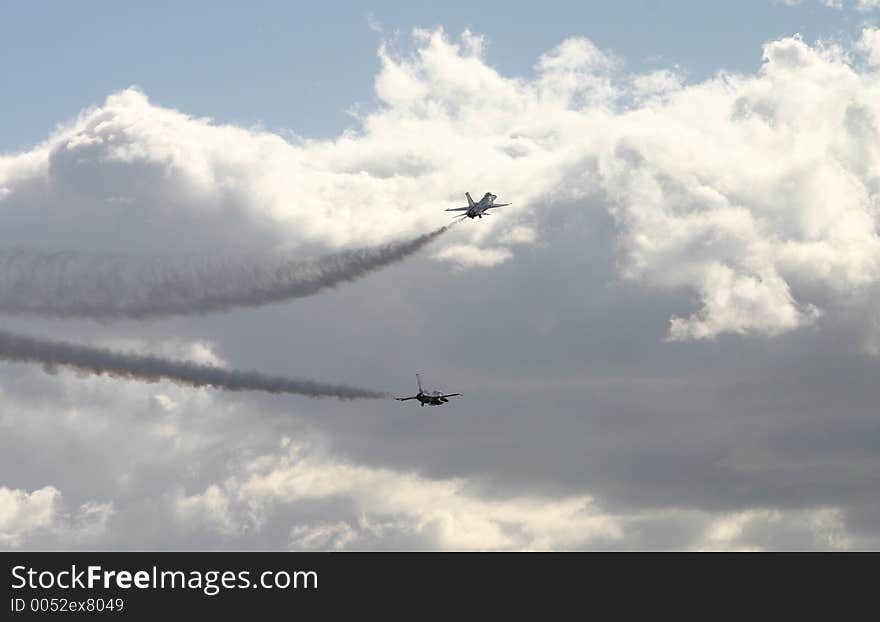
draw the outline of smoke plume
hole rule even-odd
[[[145,257],[73,253],[37,253],[26,251],[0,251],[0,312],[8,314],[33,314],[54,317],[72,317],[102,319],[136,318],[144,319],[175,315],[202,314],[239,307],[264,305],[315,294],[344,282],[352,281],[413,254],[453,226],[449,225],[410,240],[345,251],[309,260],[294,260],[276,255],[242,258],[204,257],[187,258]]]
[[[310,397],[334,397],[345,400],[362,399],[377,399],[390,397],[386,392],[341,385],[323,383],[308,379],[297,379],[267,376],[256,372],[233,370],[183,361],[175,361],[153,356],[117,352],[103,348],[89,347],[67,342],[44,340],[0,331],[0,360],[27,363],[41,363],[50,372],[57,366],[70,367],[86,373],[152,382],[167,379],[183,385],[196,387],[209,386],[234,391],[247,390],[304,395]]]

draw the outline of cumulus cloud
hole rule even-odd
[[[524,162],[532,166],[513,184],[518,198],[521,180],[558,201],[557,187],[587,210],[598,201],[617,220],[621,275],[650,287],[696,293],[700,307],[693,315],[672,317],[669,336],[674,339],[711,338],[724,333],[777,335],[816,322],[825,308],[855,297],[878,281],[878,243],[875,230],[878,178],[876,74],[856,71],[843,51],[832,46],[810,46],[797,36],[766,44],[762,70],[753,76],[719,75],[700,84],[680,86],[671,75],[640,76],[627,82],[613,78],[615,63],[586,40],[568,40],[540,60],[534,82],[503,79],[435,32],[417,59],[396,61],[384,57],[386,72],[402,72],[419,83],[404,106],[389,98],[392,107],[372,119],[386,119],[393,111],[418,124],[443,125],[450,116],[465,124],[479,116],[489,121],[481,131],[485,146],[506,142],[502,157],[492,162],[496,171],[513,170]],[[496,265],[507,253],[488,242],[511,234],[489,230],[473,240],[485,244],[481,254],[471,245],[452,245],[435,256],[469,264]],[[498,106],[485,106],[477,92],[505,85],[519,93]],[[535,197],[527,191],[524,211],[541,220],[560,216],[543,200],[540,210]],[[437,55],[458,68],[458,85],[433,72]],[[613,105],[631,96],[644,101],[631,110]],[[643,99],[652,90],[663,97]],[[554,169],[541,166],[551,159]]]
[[[688,287],[697,291],[702,309],[688,318],[672,318],[670,337],[711,337],[725,332],[776,334],[815,322],[824,306],[832,306],[841,298],[851,298],[878,280],[878,240],[875,230],[878,153],[875,146],[877,77],[873,74],[858,74],[836,48],[810,47],[796,36],[766,44],[762,72],[752,77],[723,75],[675,93],[665,105],[651,110],[638,110],[621,119],[627,128],[599,164],[608,193],[618,205],[614,211],[621,224],[625,275],[665,288]]]
[[[665,508],[621,518],[621,522],[630,542],[639,542],[651,549],[650,542],[661,533],[668,534],[678,532],[679,538],[673,537],[667,547],[677,550],[708,551],[821,550],[825,551],[847,550],[853,547],[853,540],[847,529],[844,514],[840,509],[828,507],[789,509],[769,507],[756,507],[738,511],[720,511],[712,512],[679,508]]]
[[[24,546],[31,548],[39,548],[53,542],[62,542],[67,546],[77,542],[93,542],[105,533],[107,521],[114,512],[112,503],[86,502],[73,512],[65,511],[61,493],[55,486],[48,485],[31,492],[0,486],[0,547],[9,548]]]
[[[287,440],[287,451],[260,456],[245,464],[240,472],[225,482],[222,491],[214,483],[200,493],[179,499],[178,506],[190,513],[196,508],[201,508],[200,517],[187,516],[191,520],[214,520],[220,530],[229,530],[236,519],[230,516],[230,503],[238,504],[238,521],[263,522],[268,514],[280,505],[342,498],[349,506],[347,512],[361,518],[350,522],[294,526],[291,532],[291,545],[302,548],[331,546],[341,548],[358,543],[369,545],[369,538],[382,530],[381,524],[392,524],[394,531],[410,532],[429,548],[465,550],[549,549],[587,547],[622,538],[622,532],[615,519],[597,510],[589,496],[555,499],[521,497],[501,499],[484,498],[467,480],[435,480],[411,473],[354,464],[323,455],[311,447],[292,444]]]
[[[851,547],[852,543],[845,526],[841,511],[833,508],[813,509],[787,512],[771,509],[754,509],[723,515],[710,516],[702,537],[693,547],[698,550],[755,551],[771,549],[782,540],[799,538],[808,545],[804,547],[821,550],[845,550]]]
[[[875,66],[880,66],[880,30],[873,28],[865,28],[858,43],[859,50],[865,54],[869,62]]]
[[[654,547],[652,534],[676,529],[682,539],[665,543],[665,547],[680,550],[771,550],[775,547],[846,551],[853,544],[840,509],[827,507],[794,509],[760,507],[734,512],[657,508],[643,513],[607,512],[589,495],[549,498],[527,496],[495,497],[482,494],[478,483],[464,479],[447,480],[427,478],[416,473],[359,465],[331,456],[313,444],[293,444],[285,438],[282,450],[270,452],[245,462],[221,484],[212,483],[202,492],[177,498],[178,518],[191,528],[209,528],[226,539],[237,537],[305,504],[333,505],[335,515],[346,518],[334,521],[305,519],[290,526],[287,547],[294,550],[326,550],[371,549],[381,542],[398,542],[401,548],[471,550],[637,549]]]
[[[175,509],[178,519],[201,528],[207,526],[215,529],[224,535],[234,534],[238,531],[230,514],[229,501],[217,485],[211,485],[201,493],[186,497],[182,497],[176,500]]]
[[[823,359],[838,375],[794,366],[810,348],[794,338],[767,353],[749,340],[724,343],[734,357],[687,358],[708,346],[670,346],[644,327],[654,314],[673,340],[711,339],[719,335],[779,335],[831,321],[837,312],[871,315],[877,286],[878,86],[870,29],[852,50],[788,37],[765,44],[760,71],[687,83],[673,70],[632,76],[619,59],[582,38],[569,39],[542,56],[528,76],[504,76],[490,65],[484,40],[470,32],[456,39],[438,30],[418,32],[412,54],[381,48],[376,109],[359,117],[356,127],[331,140],[284,139],[262,130],[217,124],[154,103],[134,88],[113,95],[25,153],[0,155],[0,247],[47,253],[66,251],[142,254],[275,251],[308,257],[421,234],[449,222],[445,207],[458,206],[464,191],[492,191],[515,204],[492,218],[463,223],[439,240],[436,254],[382,279],[287,307],[201,321],[131,327],[138,345],[168,338],[191,360],[217,366],[214,341],[233,365],[251,355],[263,370],[301,362],[334,370],[341,361],[379,383],[429,358],[440,381],[468,392],[469,402],[431,418],[409,418],[381,403],[360,408],[194,392],[163,381],[148,385],[5,366],[0,415],[0,459],[17,507],[48,508],[51,524],[106,525],[102,543],[140,547],[439,548],[832,548],[876,542],[872,483],[875,385],[863,361]],[[4,519],[9,542],[33,542],[17,509]],[[330,449],[316,449],[302,438],[305,421],[319,422]],[[602,280],[616,276],[637,288],[602,289]],[[32,498],[48,481],[64,493],[64,504],[48,493]],[[464,280],[457,274],[432,260],[472,268]],[[823,426],[826,412],[842,413],[831,434]],[[57,321],[52,330],[77,332],[82,326]],[[284,434],[298,439],[280,451],[275,441]],[[756,453],[725,465],[744,446]],[[516,260],[518,270],[495,269]]]
[[[486,62],[483,39],[466,31],[458,43],[438,30],[416,32],[417,52],[408,55],[381,48],[382,69],[375,82],[380,107],[359,119],[359,126],[332,140],[287,141],[265,132],[217,124],[152,104],[139,90],[126,90],[87,112],[30,152],[0,158],[0,243],[62,250],[72,243],[113,252],[114,239],[140,250],[234,247],[335,248],[382,241],[436,226],[464,190],[490,189],[515,202],[502,216],[463,225],[434,257],[460,265],[491,267],[512,258],[516,244],[540,241],[540,226],[573,210],[609,212],[616,221],[620,276],[648,287],[682,293],[697,300],[697,309],[688,309],[687,296],[670,322],[670,339],[712,338],[724,333],[776,335],[816,323],[826,310],[852,303],[878,283],[880,242],[875,234],[880,176],[878,141],[878,76],[874,69],[857,69],[846,50],[789,37],[766,44],[762,69],[754,75],[718,75],[698,84],[685,84],[670,70],[627,77],[620,61],[584,38],[570,38],[540,58],[532,78],[504,77]],[[875,31],[866,29],[857,48],[875,63]],[[235,237],[211,222],[235,220]]]
[[[14,490],[4,487],[0,487],[0,543],[7,545],[17,545],[25,534],[30,531],[51,527],[56,513],[56,504],[60,494],[58,490],[50,485],[29,493],[23,490]]]

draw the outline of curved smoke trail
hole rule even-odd
[[[234,391],[247,390],[305,395],[311,397],[333,397],[345,400],[388,398],[389,393],[343,385],[329,384],[307,379],[297,379],[267,376],[256,372],[233,370],[183,361],[175,361],[153,356],[117,352],[102,348],[84,346],[68,342],[44,340],[0,331],[0,360],[16,362],[43,364],[49,370],[58,366],[66,366],[88,373],[151,382],[165,379],[193,387],[210,386]]]
[[[200,258],[178,259],[156,257],[138,258],[120,255],[92,255],[77,253],[37,253],[25,251],[0,251],[0,313],[103,319],[135,318],[144,319],[175,315],[202,314],[239,307],[263,305],[311,295],[358,278],[406,258],[448,230],[452,224],[410,240],[345,251],[309,260],[297,261],[271,255],[243,260],[224,258]]]

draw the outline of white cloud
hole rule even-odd
[[[428,548],[459,550],[563,549],[595,546],[620,539],[622,535],[616,519],[598,510],[589,496],[542,499],[537,497],[488,498],[480,494],[474,483],[463,479],[438,480],[385,468],[358,465],[323,455],[313,447],[290,445],[281,453],[268,454],[254,458],[220,487],[213,483],[202,493],[180,499],[177,506],[186,509],[185,521],[198,524],[212,521],[223,534],[264,523],[279,506],[318,501],[344,503],[353,514],[363,517],[359,521],[298,525],[291,528],[291,546],[298,548],[341,548],[354,545],[384,529],[414,534]],[[233,503],[237,504],[238,520],[231,518]]]
[[[765,63],[759,75],[748,77],[723,75],[676,92],[666,103],[619,116],[613,125],[615,137],[599,156],[600,182],[615,205],[612,211],[622,227],[623,269],[626,276],[663,289],[687,288],[697,292],[702,308],[687,319],[672,318],[671,338],[710,338],[725,332],[775,335],[814,322],[823,309],[877,281],[880,244],[875,231],[879,154],[871,137],[876,131],[875,74],[858,75],[838,49],[807,46],[799,37],[767,43],[764,52]],[[799,292],[810,292],[810,299],[801,299]]]
[[[349,524],[343,521],[333,523],[321,522],[313,524],[294,526],[290,532],[289,550],[318,550],[322,551],[337,550],[343,550],[348,546],[356,542],[358,537],[358,531]]]
[[[880,66],[880,29],[872,28],[865,28],[857,45],[859,50],[863,52],[867,57],[868,61],[875,66]]]
[[[761,72],[751,76],[719,75],[698,84],[685,84],[670,70],[628,77],[619,71],[621,63],[583,38],[568,39],[538,61],[534,79],[504,77],[486,63],[483,39],[468,32],[456,43],[439,30],[416,32],[418,51],[403,57],[383,48],[376,90],[382,105],[337,139],[288,142],[267,132],[218,125],[152,104],[135,89],[115,94],[30,152],[0,158],[0,185],[7,190],[0,202],[0,241],[8,245],[14,219],[17,245],[58,248],[60,240],[96,251],[117,241],[133,250],[210,250],[228,245],[330,247],[369,243],[421,232],[446,220],[443,208],[457,203],[464,189],[489,189],[514,202],[501,216],[458,226],[433,255],[460,265],[495,265],[512,257],[511,244],[530,242],[523,229],[580,210],[607,209],[617,221],[621,275],[650,287],[697,295],[700,308],[689,311],[686,297],[670,326],[671,338],[711,338],[723,333],[775,335],[814,323],[823,311],[856,298],[880,278],[880,240],[875,232],[880,184],[878,77],[874,71],[859,72],[843,50],[790,37],[767,43]],[[875,31],[867,29],[858,47],[873,60]]]
[[[516,226],[498,238],[500,242],[508,244],[527,244],[535,242],[538,236],[532,227],[524,226]]]
[[[229,500],[217,485],[211,485],[202,492],[195,495],[178,497],[175,502],[175,511],[179,520],[199,528],[206,526],[215,528],[224,535],[231,535],[239,532],[230,513]]]
[[[38,548],[50,538],[60,540],[69,546],[79,541],[94,541],[103,535],[107,527],[107,521],[114,514],[113,504],[90,502],[83,504],[72,514],[64,511],[60,492],[56,487],[49,485],[31,492],[0,486],[0,547],[14,548],[25,545],[31,548]]]
[[[542,100],[552,102],[556,105],[565,107],[572,106],[595,105],[606,106],[611,104],[618,94],[618,90],[613,84],[611,72],[619,62],[597,48],[591,41],[583,38],[569,38],[549,53],[542,56],[535,68],[540,74],[538,93]]]
[[[637,75],[632,78],[632,94],[639,100],[643,101],[649,98],[667,95],[682,88],[683,84],[683,78],[674,71],[664,69],[651,72],[647,74]]]
[[[872,11],[880,6],[880,0],[855,0],[853,6],[857,11],[864,12]],[[838,9],[843,9],[845,5],[843,0],[818,0],[819,4],[829,8]],[[776,4],[780,4],[788,6],[797,6],[803,3],[803,0],[771,0]]]
[[[670,322],[669,338],[673,340],[702,339],[724,333],[741,333],[759,332],[771,335],[787,332],[803,324],[812,323],[821,313],[812,305],[800,309],[789,293],[788,286],[777,274],[771,273],[760,275],[739,275],[726,265],[707,266],[703,284],[700,289],[704,307],[700,311],[686,319],[675,317]]]
[[[173,359],[190,361],[194,363],[219,367],[228,367],[228,362],[221,357],[216,351],[216,344],[205,340],[193,340],[177,338],[169,338],[151,341],[132,337],[110,337],[100,340],[99,346],[120,351],[150,354]]]
[[[752,75],[721,75],[689,85],[672,71],[632,76],[612,57],[584,39],[569,39],[540,59],[533,77],[505,77],[488,63],[484,40],[470,33],[454,41],[439,31],[420,31],[411,56],[383,49],[376,89],[381,104],[353,129],[332,140],[286,140],[263,131],[217,124],[157,105],[135,89],[115,94],[24,154],[0,156],[0,246],[165,254],[290,246],[307,254],[419,233],[448,221],[444,208],[459,205],[464,191],[492,191],[513,204],[494,217],[460,224],[425,255],[463,267],[514,261],[524,245],[545,244],[550,229],[576,241],[580,229],[609,222],[620,276],[647,289],[672,292],[671,339],[708,339],[723,334],[777,335],[827,321],[838,307],[873,310],[879,273],[877,225],[880,172],[878,73],[848,58],[851,51],[789,37],[766,44],[762,69]],[[448,436],[424,441],[432,459],[398,453],[377,467],[383,442],[369,437],[371,459],[358,460],[346,427],[350,407],[235,396],[159,383],[147,386],[104,378],[79,379],[66,370],[47,380],[39,370],[9,366],[0,411],[0,432],[7,466],[29,459],[29,479],[6,482],[2,535],[7,546],[28,545],[48,530],[67,549],[101,531],[106,541],[131,546],[208,547],[223,543],[301,548],[635,548],[679,544],[681,548],[775,548],[791,533],[798,547],[848,547],[843,510],[821,507],[801,511],[749,501],[731,513],[694,509],[715,493],[680,494],[681,479],[656,494],[685,497],[692,509],[663,509],[667,499],[639,501],[656,509],[635,514],[617,510],[577,481],[566,480],[561,493],[537,494],[542,482],[566,479],[550,466],[521,492],[509,450],[535,441],[523,411],[541,412],[549,381],[537,376],[534,401],[515,404],[501,449],[487,462],[462,449],[472,464],[442,462]],[[142,336],[115,340],[89,328],[104,344],[220,364],[258,356],[243,346],[257,320],[264,334],[283,322],[267,314],[151,327],[124,327]],[[309,340],[313,319],[316,335],[334,323],[343,334],[350,308],[334,313],[324,299],[308,301],[328,317],[305,314],[278,345],[285,353],[261,352],[257,364],[279,369],[290,356],[303,357],[284,368],[334,374],[340,349],[326,353]],[[377,281],[375,293],[364,296],[362,313],[381,325],[422,337],[435,320],[409,291]],[[644,379],[628,377],[587,422],[607,430],[603,411],[662,412],[676,407],[646,398]],[[338,453],[325,453],[301,442],[299,453],[269,447],[280,434],[317,420],[340,436]],[[578,427],[561,416],[547,423],[567,452],[557,467],[585,473],[597,463],[576,461]],[[578,323],[565,315],[582,307],[542,302],[538,320],[562,327],[542,333],[540,343]],[[574,371],[564,369],[559,385],[583,387],[583,360],[600,358],[601,350],[580,354],[585,333],[574,333],[566,345],[578,355]],[[597,250],[565,247],[564,284],[583,288],[578,262],[596,261]],[[359,421],[400,427],[395,413],[370,404]],[[52,466],[14,453],[21,446],[65,457]],[[165,329],[226,336],[219,350],[210,339],[168,336]],[[496,429],[474,416],[479,443],[496,443]],[[541,370],[548,378],[576,357],[548,348],[540,364],[563,353],[561,364]],[[34,490],[23,485],[47,469],[56,487]],[[601,438],[630,447],[631,431],[614,429]],[[590,334],[610,329],[613,343],[630,327],[590,324]],[[871,60],[876,42],[869,28],[857,50]],[[763,471],[745,485],[759,489],[771,475],[787,485],[784,475]],[[667,460],[669,447],[642,463],[646,471]],[[421,420],[401,437],[409,441],[426,435]],[[650,405],[631,408],[619,394],[630,392]],[[642,471],[615,485],[625,488],[643,481]],[[563,414],[570,392],[552,397]],[[458,361],[438,342],[437,359]],[[644,536],[676,528],[676,538]],[[614,417],[615,427],[635,425],[626,417]],[[450,294],[443,314],[462,300]],[[877,329],[866,345],[879,350]],[[404,349],[385,337],[387,352]],[[691,407],[701,418],[712,404]],[[424,473],[400,465],[425,464]]]
[[[845,550],[851,547],[852,543],[847,533],[841,512],[833,508],[819,508],[806,510],[785,512],[773,509],[755,509],[713,516],[708,520],[702,539],[692,547],[698,550],[739,551],[754,551],[767,550],[778,537],[791,537],[800,531],[806,535],[801,542],[811,542],[810,548],[822,550]],[[800,546],[804,549],[809,548],[805,545]]]
[[[187,512],[177,516],[191,526],[208,527],[227,537],[260,528],[268,522],[294,516],[291,509],[308,506],[307,516],[326,503],[343,520],[296,520],[289,530],[288,548],[296,550],[376,549],[376,543],[410,542],[405,548],[452,550],[556,550],[609,548],[637,550],[654,547],[651,533],[679,531],[681,540],[665,542],[665,547],[680,550],[725,550],[750,551],[789,548],[821,550],[846,550],[853,546],[841,509],[826,507],[798,509],[759,507],[729,512],[674,508],[659,508],[640,513],[607,513],[588,495],[555,498],[526,496],[498,497],[484,494],[476,483],[463,479],[430,479],[414,473],[354,464],[328,455],[316,446],[283,442],[284,451],[261,455],[242,465],[221,485],[211,484],[203,492],[177,501]]]
[[[23,490],[14,490],[4,487],[0,487],[0,544],[8,546],[16,546],[29,532],[52,527],[57,513],[56,507],[60,497],[60,492],[52,486],[47,486],[29,493]]]
[[[512,257],[512,253],[506,248],[481,247],[466,245],[454,245],[449,246],[435,254],[436,258],[451,262],[462,268],[477,266],[490,267],[508,260]]]

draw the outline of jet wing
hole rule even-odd
[[[461,207],[459,208],[451,208],[444,210],[447,211],[465,211],[471,208],[467,207]]]
[[[511,205],[512,204],[494,204],[489,206],[485,209],[490,209],[500,207]]]

